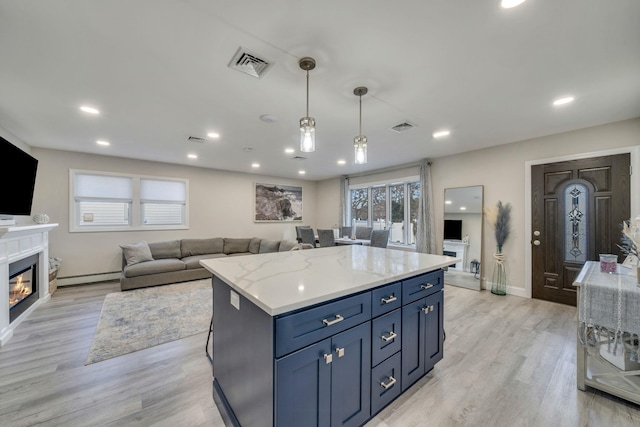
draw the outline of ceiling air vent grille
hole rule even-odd
[[[416,126],[407,121],[400,123],[390,128],[392,130],[399,133],[409,130],[415,127]]]
[[[296,156],[292,157],[292,160],[305,160],[308,158],[301,156]]]
[[[240,47],[233,57],[228,66],[231,68],[252,76],[260,79],[272,66],[270,62],[259,57],[255,54],[242,47]]]
[[[187,140],[187,142],[194,143],[205,143],[205,138],[190,136],[189,136]]]

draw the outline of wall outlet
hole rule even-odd
[[[239,294],[233,291],[230,291],[230,304],[238,310],[240,309],[240,303]]]

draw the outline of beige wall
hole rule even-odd
[[[295,240],[295,222],[277,223],[257,223],[253,221],[254,202],[254,183],[258,181],[271,183],[303,186],[303,213],[304,223],[316,227],[316,182],[294,180],[176,165],[46,149],[32,148],[31,153],[39,162],[32,213],[47,213],[52,221],[60,225],[50,233],[49,256],[63,258],[58,278],[73,282],[70,277],[116,272],[121,271],[121,252],[118,244],[137,242],[143,239],[150,242],[183,238],[226,237],[256,237]],[[189,178],[190,219],[189,230],[69,233],[69,169],[79,169],[182,178]],[[30,218],[16,217],[19,222],[30,222]]]
[[[640,162],[638,150],[640,142],[640,118],[543,137],[445,157],[432,160],[433,195],[437,242],[442,241],[444,210],[444,190],[447,188],[484,185],[484,207],[494,206],[499,201],[512,204],[512,232],[503,249],[507,256],[508,292],[523,296],[530,296],[527,283],[530,278],[530,267],[528,263],[529,234],[526,208],[528,193],[526,182],[527,163],[567,157],[586,156],[608,150],[615,150],[629,147],[632,152],[632,164],[635,171],[640,171]],[[484,259],[481,275],[490,278],[493,266],[492,255],[495,251],[495,237],[491,228],[486,223],[482,248]],[[633,216],[640,214],[640,172],[632,176],[631,207]],[[324,191],[334,191],[329,181],[319,186],[318,198],[327,201],[323,196]],[[323,213],[338,210],[337,199],[333,206],[323,205]],[[318,220],[323,221],[319,211]],[[437,247],[441,254],[442,247]]]

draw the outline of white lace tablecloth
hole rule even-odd
[[[583,345],[592,345],[602,340],[607,340],[607,349],[615,355],[626,347],[630,359],[636,361],[640,360],[640,349],[638,345],[638,340],[640,333],[640,288],[637,284],[637,279],[630,269],[625,268],[618,264],[616,274],[601,273],[599,262],[588,261],[584,266],[573,285],[580,286],[580,298],[578,302],[578,335]]]

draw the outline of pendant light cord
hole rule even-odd
[[[307,95],[306,112],[306,116],[309,117],[309,70],[306,71],[307,89]]]
[[[359,135],[362,135],[362,95],[359,95],[360,112],[359,113]]]

